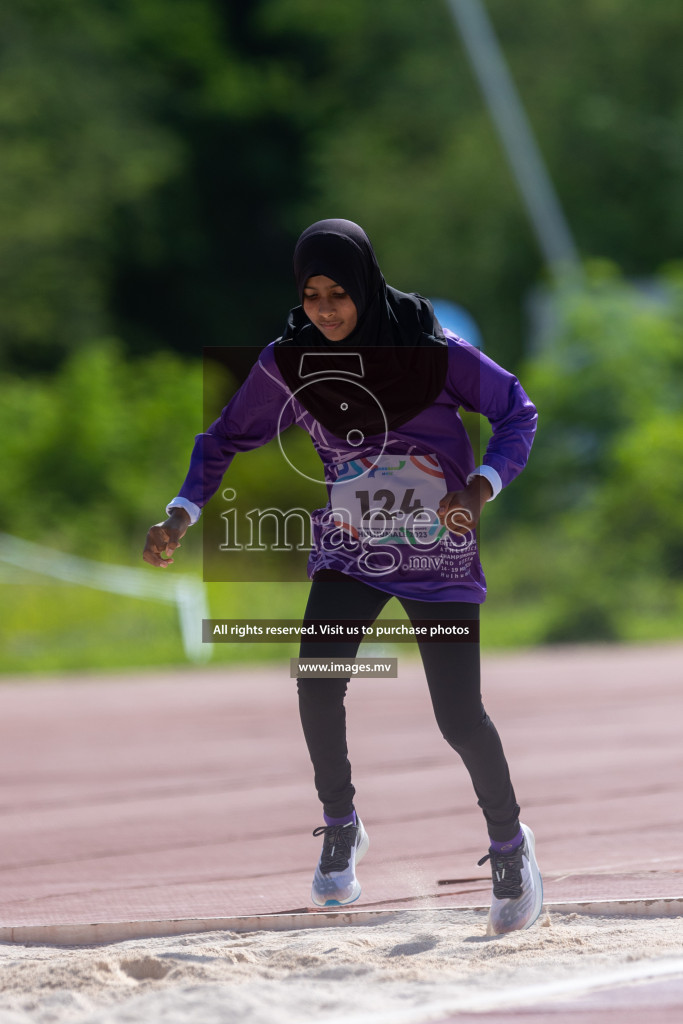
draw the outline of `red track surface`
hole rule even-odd
[[[223,917],[304,910],[320,842],[309,834],[321,819],[297,715],[294,680],[282,669],[189,670],[121,677],[6,681],[0,692],[0,926],[9,926]],[[683,896],[681,781],[683,774],[683,646],[554,648],[484,659],[484,701],[502,736],[525,821],[534,828],[547,901]],[[349,735],[358,807],[371,836],[371,850],[362,866],[363,895],[353,909],[486,904],[490,880],[477,861],[487,848],[486,833],[463,766],[437,733],[420,664],[399,651],[399,680],[354,680],[348,702]],[[546,1024],[541,1011],[509,1015],[516,1024]],[[594,1007],[595,1019],[607,1024],[617,1017],[605,1007]],[[552,1009],[553,1024],[577,1019]],[[630,1022],[635,1011],[624,1008],[617,1019]]]

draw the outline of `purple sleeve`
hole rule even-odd
[[[225,407],[220,416],[205,432],[196,436],[188,473],[178,495],[202,508],[219,488],[225,473],[235,454],[257,448],[265,444],[295,421],[296,413],[289,391],[277,370],[271,345],[262,352],[244,383]]]
[[[446,387],[450,394],[464,409],[485,415],[491,425],[493,434],[488,443],[483,463],[498,472],[503,488],[520,473],[526,464],[533,441],[537,422],[537,410],[521,386],[517,378],[472,346],[456,337],[450,352],[449,370]]]

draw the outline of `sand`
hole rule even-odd
[[[658,982],[674,983],[676,1005],[683,992],[683,918],[618,918],[544,912],[534,928],[494,939],[485,937],[486,914],[481,911],[424,911],[366,925],[300,929],[288,932],[215,932],[166,938],[140,939],[91,947],[0,944],[0,1024],[119,1024],[135,1022],[173,1024],[304,1024],[309,1021],[340,1024],[398,1024],[443,1019],[457,1013],[523,1007],[577,1005],[601,993],[602,1005],[637,1005]]]

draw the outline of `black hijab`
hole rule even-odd
[[[327,429],[339,437],[348,437],[351,429],[357,445],[359,435],[372,436],[398,427],[432,404],[444,386],[448,356],[446,339],[429,301],[420,295],[403,293],[386,285],[368,236],[357,224],[346,220],[320,220],[305,230],[298,240],[294,255],[294,272],[300,299],[310,276],[325,275],[344,288],[355,304],[358,318],[354,331],[339,343],[329,339],[308,319],[301,305],[290,311],[283,336],[275,345],[276,362],[287,385],[304,407]]]

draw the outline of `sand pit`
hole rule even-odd
[[[460,1013],[561,1006],[623,1006],[652,1005],[652,991],[666,981],[668,1005],[683,1006],[683,918],[599,917],[544,911],[536,927],[496,939],[484,937],[486,913],[472,910],[400,914],[388,921],[360,926],[310,928],[286,932],[215,932],[169,938],[141,939],[93,947],[0,946],[1,977],[0,1024],[122,1024],[129,1021],[150,1024],[304,1024],[308,1021],[345,1024],[401,1024],[449,1018]]]

